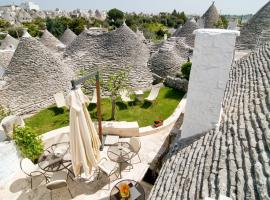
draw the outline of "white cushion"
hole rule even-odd
[[[98,165],[100,169],[108,175],[110,175],[115,169],[116,171],[115,164],[116,163],[113,163],[110,161],[104,159],[104,160],[101,161]]]

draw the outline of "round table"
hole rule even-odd
[[[124,198],[121,198],[120,193],[120,188],[119,188],[121,184],[125,184],[129,185],[130,191],[130,197],[125,199],[126,200],[145,200],[145,193],[143,187],[137,182],[133,180],[127,179],[126,180],[122,180],[115,185],[112,189],[110,195],[110,200],[121,200]]]
[[[69,157],[68,159],[69,147],[69,143],[67,142],[63,142],[65,143],[60,143],[54,144],[46,149],[42,155],[40,157],[38,161],[38,164],[41,169],[47,172],[55,172],[60,171],[64,169],[68,169],[69,171],[68,167],[71,165],[71,161]]]
[[[108,157],[111,161],[119,163],[120,179],[121,177],[121,173],[122,163],[124,163],[128,162],[131,158],[130,154],[131,152],[131,147],[129,143],[125,142],[118,142],[108,148],[107,155]]]

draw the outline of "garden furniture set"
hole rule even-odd
[[[31,190],[33,183],[33,178],[39,176],[43,176],[46,181],[46,187],[50,190],[52,199],[52,191],[59,188],[66,187],[71,197],[73,197],[68,187],[67,181],[69,176],[72,180],[75,176],[72,170],[72,164],[70,154],[70,148],[68,142],[54,144],[45,150],[38,160],[38,164],[35,165],[30,159],[26,158],[22,159],[20,164],[23,172],[31,178]],[[114,174],[118,180],[122,178],[121,173],[124,163],[128,164],[133,168],[131,161],[134,157],[138,156],[141,163],[141,161],[138,153],[141,147],[140,142],[138,138],[132,137],[129,142],[119,142],[112,144],[108,149],[107,154],[108,158],[102,158],[99,160],[97,169],[95,171],[97,174],[97,181],[103,173],[109,180],[108,185],[110,189],[110,177]]]

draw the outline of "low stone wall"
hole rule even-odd
[[[188,88],[188,80],[180,78],[168,76],[167,77],[165,80],[165,83],[164,84],[169,87],[174,88],[174,89],[182,91],[187,92]]]

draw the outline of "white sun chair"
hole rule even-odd
[[[66,107],[66,104],[64,94],[63,92],[59,92],[59,93],[54,94],[54,98],[57,106],[58,108],[65,107]]]
[[[153,102],[156,100],[156,99],[159,93],[160,87],[154,86],[153,86],[148,97],[144,99],[146,100],[144,101]]]
[[[132,102],[134,101],[130,98],[129,94],[129,91],[124,89],[125,90],[121,90],[120,93],[120,94],[122,101],[126,103]]]
[[[90,102],[90,104],[97,104],[97,94],[96,89],[94,89],[92,98]]]

